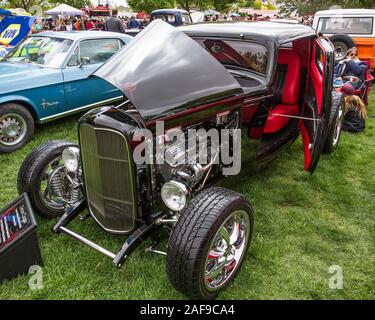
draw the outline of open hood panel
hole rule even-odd
[[[160,20],[155,20],[133,40],[94,73],[94,75],[102,78],[119,88],[138,110],[146,120],[158,119],[162,116],[175,113],[181,110],[235,95],[243,92],[239,84],[222,65],[195,41],[177,29]]]

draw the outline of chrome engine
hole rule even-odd
[[[220,151],[222,146],[220,139],[220,129],[229,129],[233,137],[233,130],[238,128],[240,123],[239,112],[235,112],[231,114],[227,113],[219,115],[213,120],[196,127],[186,128],[184,131],[184,139],[179,138],[165,143],[164,147],[165,149],[164,164],[159,165],[159,170],[161,174],[166,181],[173,179],[183,180],[188,185],[193,188],[209,174],[215,164],[220,167]],[[212,137],[209,133],[211,129],[217,129],[218,134],[217,139]]]

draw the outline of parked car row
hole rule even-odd
[[[157,19],[127,45],[128,38],[113,34],[79,33],[39,34],[26,40],[0,65],[9,75],[8,81],[2,81],[1,109],[3,116],[2,151],[11,151],[23,145],[32,135],[32,121],[43,122],[74,112],[102,105],[89,111],[78,122],[79,145],[65,141],[52,141],[40,146],[26,158],[19,172],[18,189],[20,194],[27,193],[35,212],[46,218],[60,218],[52,230],[70,236],[109,257],[117,267],[122,266],[133,250],[144,240],[152,238],[153,242],[148,251],[166,255],[168,276],[174,287],[189,297],[203,299],[215,298],[236,276],[245,258],[254,231],[254,212],[247,198],[237,192],[214,186],[234,164],[236,158],[230,163],[224,161],[224,149],[228,146],[231,155],[241,153],[236,148],[239,130],[245,131],[250,139],[259,141],[256,153],[258,161],[265,161],[291,145],[298,137],[302,137],[305,170],[312,174],[316,169],[322,152],[332,153],[338,145],[342,118],[342,95],[333,90],[334,51],[331,42],[319,36],[311,27],[264,22],[254,23],[227,23],[191,25],[175,28]],[[108,233],[129,236],[118,252],[111,252],[67,227],[84,209]],[[201,162],[201,152],[190,147],[201,140],[198,132],[189,143],[176,143],[169,135],[178,131],[186,135],[191,130],[227,132],[228,143],[221,137],[215,149],[208,149],[206,162]],[[166,161],[157,163],[157,147],[151,150],[151,162],[139,163],[141,141],[147,141],[163,147]],[[140,129],[152,133],[145,140],[139,139]],[[176,165],[175,160],[183,157],[187,160]],[[160,133],[157,126],[162,122],[165,129]],[[166,247],[162,240],[167,232]],[[122,100],[117,106],[113,103]]]

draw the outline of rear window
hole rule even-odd
[[[325,17],[323,18],[319,18],[318,28],[317,32],[332,34],[356,34],[371,35],[373,32],[373,17]]]
[[[226,67],[230,67],[244,69],[266,76],[268,64],[268,51],[265,46],[255,43],[243,41],[229,40],[203,39],[194,39],[221,63]]]
[[[172,14],[154,14],[152,18],[152,20],[160,19],[164,21],[164,22],[171,23],[175,23],[176,21],[176,16]]]

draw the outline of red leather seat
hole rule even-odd
[[[274,133],[279,131],[289,123],[290,118],[276,115],[277,114],[293,116],[298,116],[299,110],[298,101],[299,103],[299,97],[301,78],[301,62],[299,56],[295,51],[287,49],[283,49],[279,51],[278,58],[278,67],[275,85],[274,96],[273,102],[275,106],[270,112],[264,129],[264,133]]]

